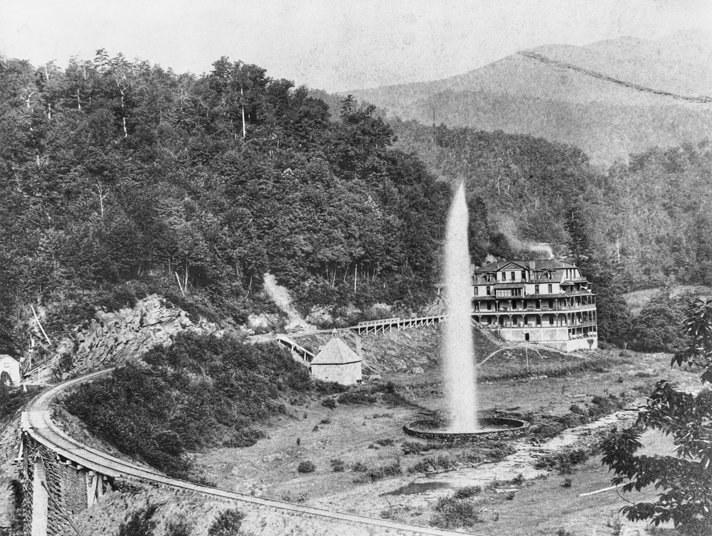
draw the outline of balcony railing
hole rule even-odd
[[[501,304],[499,309],[481,309],[477,312],[489,313],[501,312],[527,314],[549,314],[553,312],[578,311],[587,310],[592,310],[596,308],[596,303],[592,304],[585,304],[568,306],[554,306],[554,308],[544,307],[538,308],[530,306],[526,308],[511,308]]]

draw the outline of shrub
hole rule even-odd
[[[572,404],[569,409],[571,413],[575,413],[581,415],[587,415],[587,411],[576,404]]]
[[[168,524],[166,528],[165,536],[191,536],[191,528],[183,519],[178,521],[173,521]]]
[[[310,473],[315,471],[316,467],[314,463],[310,461],[304,461],[299,463],[297,470],[300,473]]]
[[[386,438],[384,439],[380,439],[376,441],[376,445],[377,444],[381,446],[389,446],[393,445],[394,441],[394,440],[390,438]]]
[[[501,460],[515,452],[515,450],[513,446],[507,443],[499,442],[491,447],[488,453],[488,457],[492,460],[497,461]]]
[[[121,536],[152,536],[157,523],[152,519],[158,508],[158,505],[151,505],[144,508],[140,509],[133,513],[129,521],[120,525],[118,535]]]
[[[327,408],[331,409],[335,409],[337,404],[336,405],[336,401],[332,398],[324,398],[326,399],[322,400],[321,405]]]
[[[560,423],[543,423],[533,432],[538,436],[542,438],[547,438],[556,436],[564,430],[564,426]]]
[[[331,420],[329,418],[325,418],[321,420],[319,424],[326,425],[331,424]]]
[[[395,461],[389,464],[372,469],[367,472],[366,473],[363,478],[366,482],[369,480],[373,482],[380,480],[387,477],[402,475],[402,470],[399,459]]]
[[[470,527],[481,521],[474,502],[466,499],[457,499],[453,497],[446,497],[438,500],[434,509],[439,513],[431,518],[430,524],[443,529],[456,529],[464,527]]]
[[[459,455],[458,458],[462,463],[469,464],[476,464],[481,463],[485,459],[481,451],[477,450],[466,450]]]
[[[422,443],[414,441],[404,441],[401,445],[403,455],[415,454],[416,455],[420,454],[427,449],[427,444]]]
[[[522,473],[519,473],[517,476],[509,481],[512,485],[517,485],[517,486],[521,485],[524,481],[524,477]]]
[[[212,480],[208,478],[203,475],[190,475],[187,479],[189,481],[203,486],[217,488],[217,482]]]
[[[566,428],[572,428],[578,426],[582,424],[583,420],[581,415],[576,413],[568,413],[559,418],[559,422]]]
[[[246,516],[245,514],[236,509],[229,509],[221,512],[212,523],[208,530],[208,536],[234,536],[238,535],[243,521]]]
[[[301,493],[293,497],[290,492],[284,492],[280,497],[280,499],[286,502],[291,502],[299,504],[302,504],[306,502],[309,496],[305,493]]]
[[[545,468],[557,468],[560,474],[569,474],[573,471],[573,466],[584,463],[589,459],[591,452],[586,449],[566,449],[559,452],[539,458],[535,463],[535,467],[540,469]]]
[[[457,490],[453,495],[453,498],[458,499],[465,499],[470,498],[479,494],[482,492],[482,488],[479,486],[467,486]]]
[[[367,472],[369,467],[365,464],[361,462],[356,462],[351,466],[351,470],[354,472]]]
[[[336,472],[343,472],[345,469],[345,463],[340,459],[332,459],[330,462],[333,471]]]
[[[427,472],[431,470],[436,470],[430,458],[425,458],[412,466],[408,468],[407,472],[410,474],[417,473],[423,473]]]
[[[449,457],[444,455],[441,455],[436,458],[432,457],[426,457],[408,469],[408,473],[427,472],[431,470],[449,470],[454,468],[457,466],[456,462]]]

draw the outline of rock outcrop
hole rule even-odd
[[[192,330],[204,333],[222,333],[218,325],[202,320],[195,324],[186,312],[165,302],[157,296],[153,295],[139,301],[133,308],[127,308],[114,312],[98,312],[88,327],[77,332],[73,338],[66,338],[61,342],[55,363],[61,362],[64,356],[71,356],[71,374],[79,374],[110,366],[123,364],[137,358],[154,346],[169,344],[173,336],[184,330]]]

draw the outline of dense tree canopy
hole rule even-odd
[[[503,241],[497,234],[502,233],[513,249],[527,249],[534,241],[551,243],[555,251],[577,262],[582,255],[592,256],[621,275],[627,289],[660,287],[668,280],[685,283],[712,284],[712,219],[707,208],[712,202],[712,148],[707,140],[668,149],[652,148],[643,153],[631,155],[627,163],[619,162],[607,170],[593,168],[579,148],[524,135],[480,131],[470,128],[427,127],[419,123],[394,120],[390,122],[398,138],[397,146],[420,156],[432,172],[454,183],[465,180],[470,194],[489,215],[488,235],[478,238],[492,249]]]
[[[269,78],[263,68],[222,58],[214,63],[212,72],[201,77],[181,74],[100,50],[93,61],[72,60],[65,70],[51,63],[36,69],[27,62],[7,59],[0,63],[0,231],[0,345],[16,348],[19,344],[15,328],[28,303],[81,303],[93,299],[94,293],[129,283],[209,301],[237,319],[252,307],[264,273],[268,270],[295,292],[303,309],[324,304],[404,300],[412,306],[426,299],[431,288],[449,193],[447,185],[436,181],[415,158],[391,149],[392,130],[370,109],[348,98],[333,121],[327,105],[288,81]]]

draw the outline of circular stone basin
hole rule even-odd
[[[480,429],[473,432],[453,432],[437,428],[432,420],[420,420],[405,425],[403,429],[406,434],[424,439],[457,443],[474,443],[485,440],[497,440],[508,439],[523,436],[528,431],[529,425],[526,421],[510,418],[491,417],[479,420]]]

